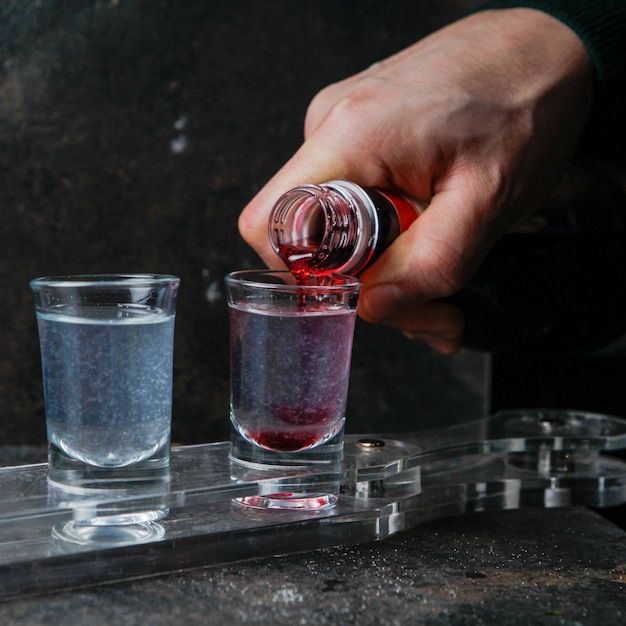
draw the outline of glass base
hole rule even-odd
[[[231,444],[230,449],[231,473],[232,479],[244,481],[256,481],[258,485],[258,494],[236,498],[234,502],[239,505],[259,509],[288,510],[321,510],[334,506],[339,498],[344,438],[343,428],[331,439],[315,447],[295,452],[278,452],[265,449],[251,443],[240,434],[235,427],[231,425]]]
[[[250,496],[239,498],[234,500],[238,505],[260,509],[301,510],[321,510],[329,508],[335,505],[338,499],[338,494],[322,493],[274,493],[276,494]]]
[[[122,526],[90,525],[70,521],[58,524],[53,527],[51,534],[51,546],[52,552],[61,554],[75,551],[83,546],[93,549],[102,548],[110,548],[160,540],[165,537],[165,529],[159,524],[152,522],[146,522]]]
[[[83,534],[89,534],[89,528],[102,527],[129,527],[152,522],[165,518],[169,512],[168,499],[171,475],[170,468],[170,447],[169,442],[148,459],[126,467],[106,468],[91,466],[71,458],[53,444],[49,444],[48,461],[48,500],[56,506],[71,509],[73,513],[73,523],[82,527]]]
[[[169,440],[149,458],[128,466],[118,467],[102,467],[90,465],[69,456],[62,450],[50,442],[48,449],[48,482],[69,491],[79,494],[98,492],[102,490],[123,492],[129,489],[134,489],[138,486],[152,486],[169,482],[170,478],[170,445]]]

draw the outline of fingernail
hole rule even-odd
[[[422,337],[420,339],[430,347],[436,351],[445,355],[450,355],[454,354],[460,350],[462,346],[460,341],[456,340],[448,340],[440,338]]]
[[[462,339],[462,334],[458,332],[458,327],[452,327],[440,329],[438,333],[424,332],[422,331],[413,333],[409,331],[403,331],[404,336],[412,340],[416,340],[421,341],[429,346],[438,352],[449,355],[453,354],[460,350],[463,344]]]

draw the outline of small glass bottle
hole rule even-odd
[[[423,207],[400,196],[378,188],[365,188],[348,181],[335,180],[319,185],[304,185],[291,189],[281,196],[274,206],[269,219],[269,237],[272,247],[281,259],[294,274],[318,274],[338,273],[356,276],[378,257],[418,216]]]

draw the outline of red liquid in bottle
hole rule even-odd
[[[404,198],[387,191],[373,188],[365,189],[346,181],[332,181],[322,185],[307,185],[290,190],[278,200],[271,213],[268,228],[270,242],[275,251],[288,268],[300,280],[311,275],[320,276],[336,273],[357,276],[381,255],[401,233],[408,229],[418,216],[420,207]]]

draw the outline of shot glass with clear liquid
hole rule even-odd
[[[47,432],[49,442],[48,475],[51,499],[75,509],[75,525],[65,530],[75,538],[81,536],[81,526],[85,527],[83,535],[92,537],[96,526],[126,526],[152,522],[165,516],[168,509],[155,506],[170,481],[170,446],[175,305],[180,279],[170,275],[80,275],[36,278],[29,283],[34,294],[40,343]]]
[[[266,492],[261,495],[238,499],[241,504],[263,508],[313,509],[331,506],[337,501],[339,487],[337,473],[343,455],[343,438],[353,337],[360,281],[352,276],[335,275],[296,277],[289,271],[252,270],[234,272],[226,277],[230,323],[230,381],[231,455],[233,471],[237,476],[264,481]],[[272,491],[271,471],[279,468],[301,473],[301,477],[279,483],[278,491]]]

